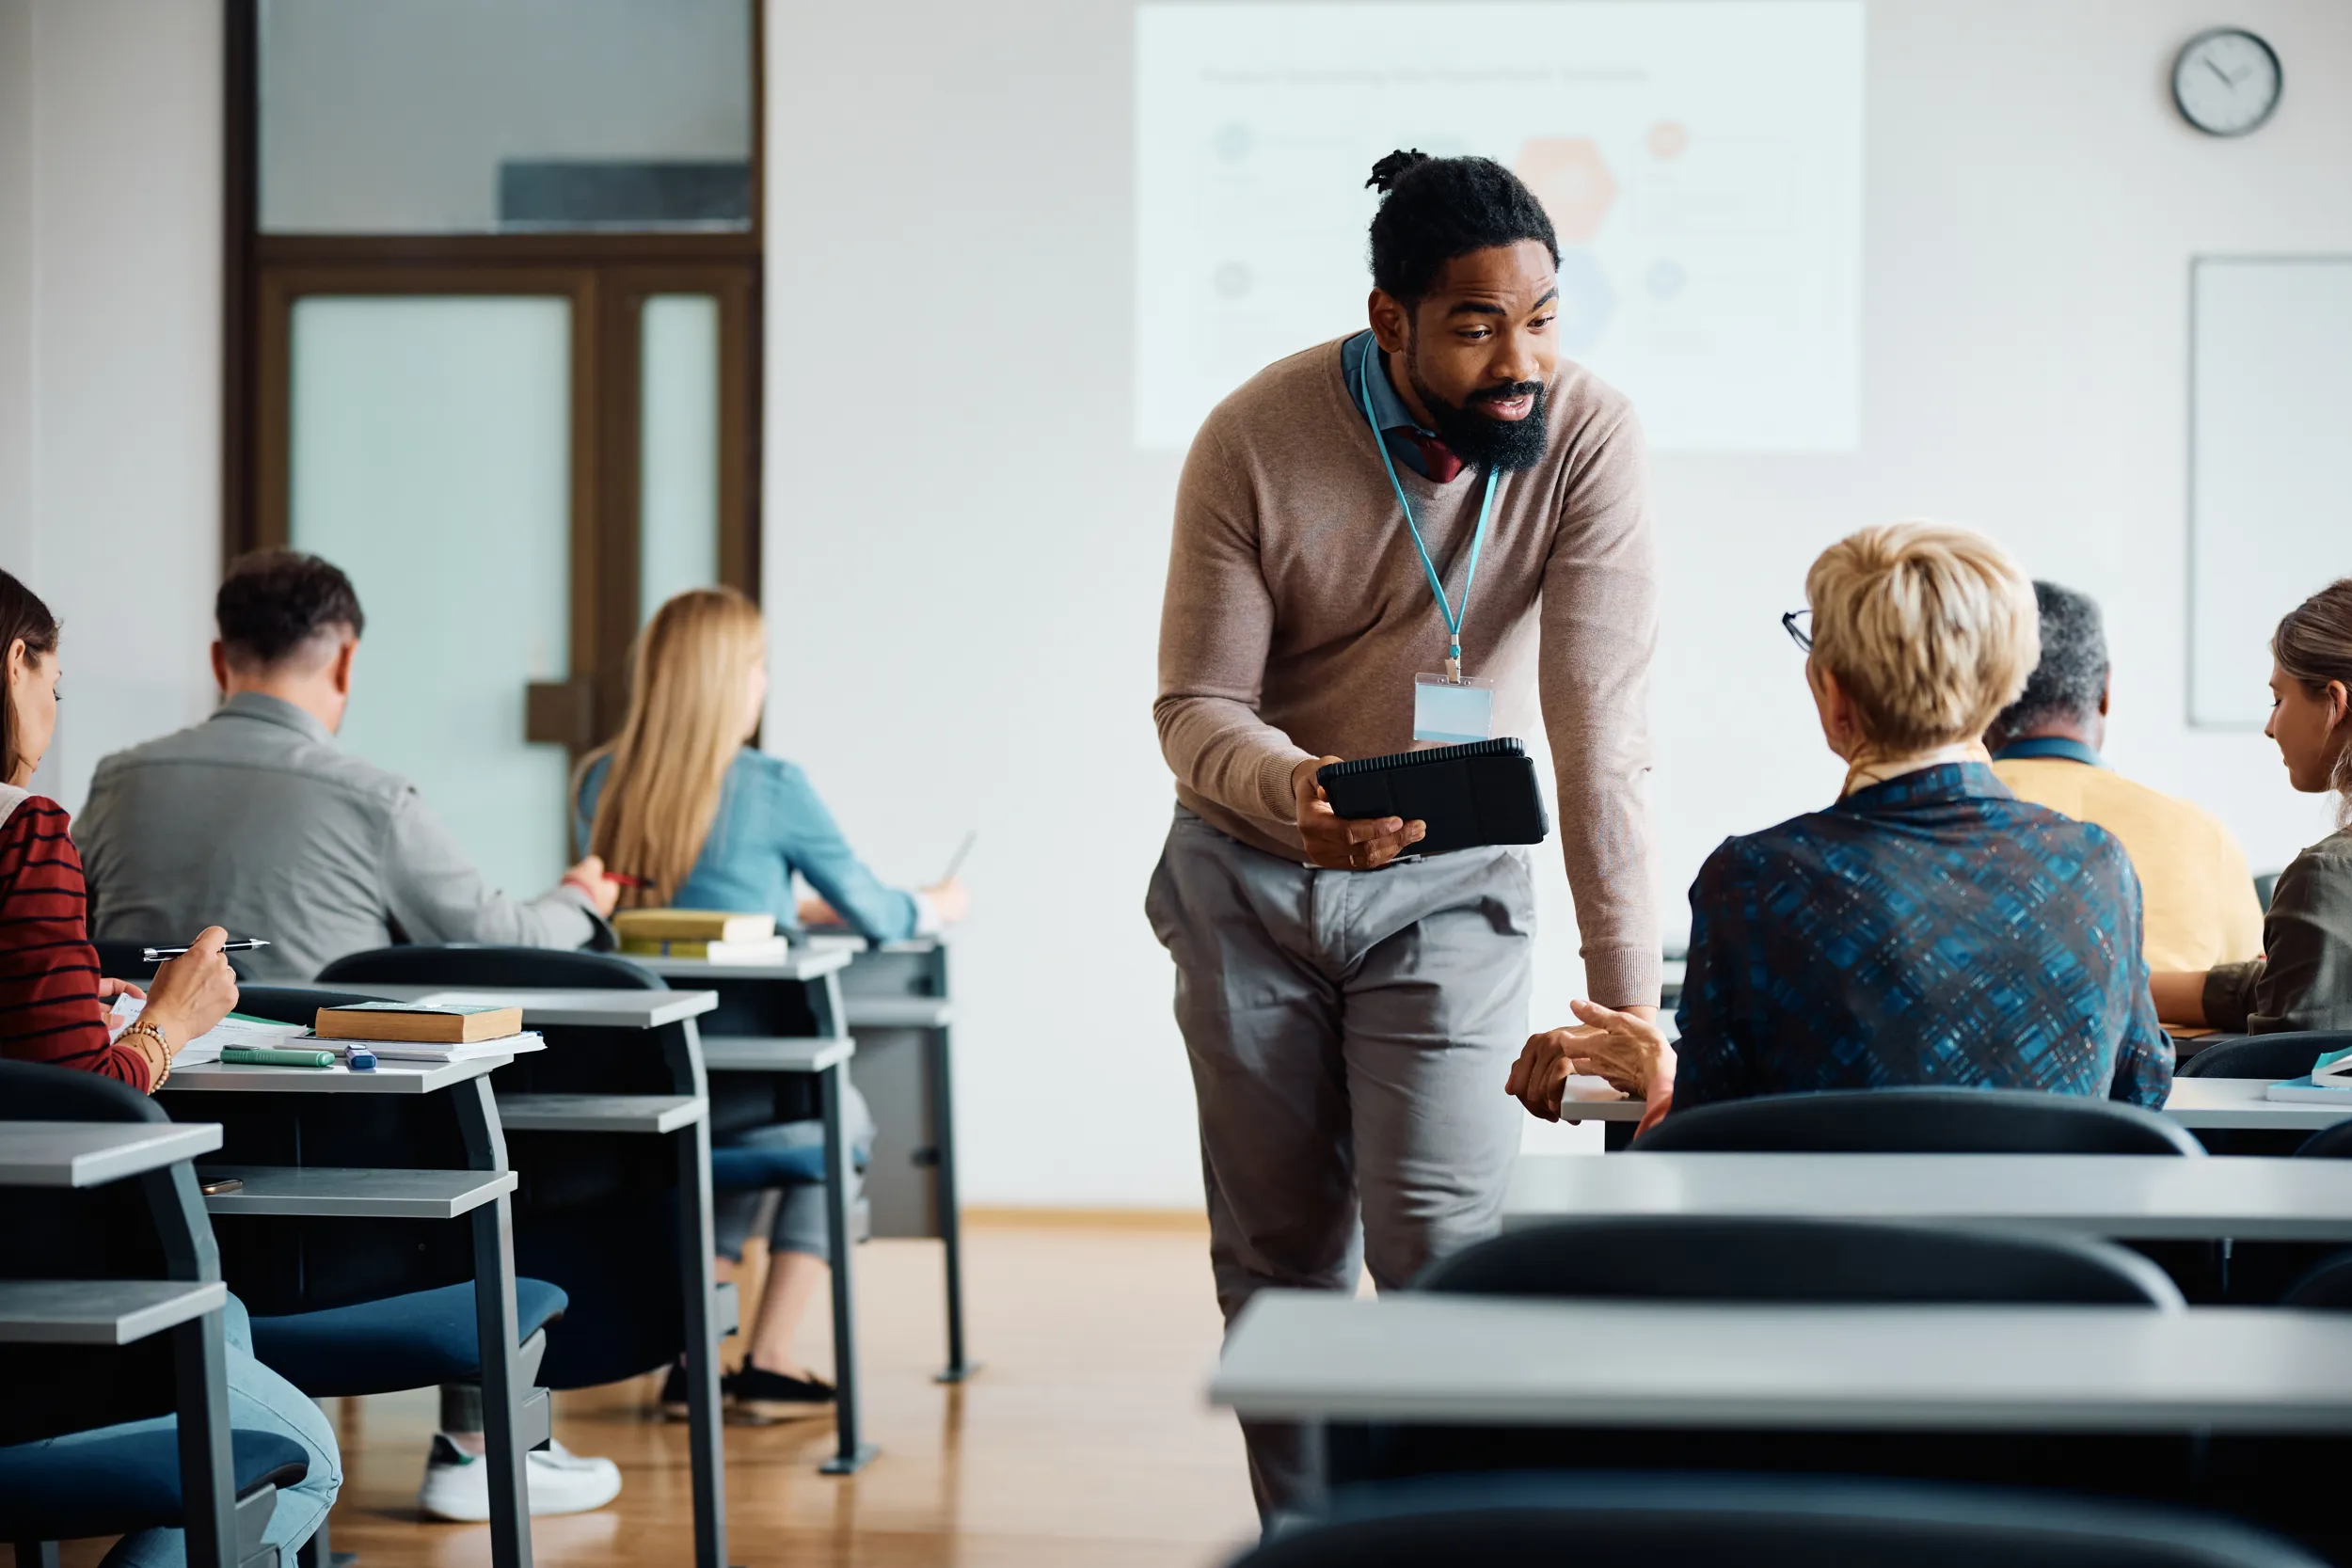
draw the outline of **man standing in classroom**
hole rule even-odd
[[[1406,752],[1420,736],[1460,735],[1465,706],[1491,736],[1530,735],[1537,697],[1554,761],[1561,841],[1579,921],[1588,996],[1654,1017],[1661,965],[1646,806],[1647,691],[1657,600],[1643,436],[1626,398],[1558,354],[1555,230],[1534,194],[1498,163],[1396,152],[1375,166],[1369,329],[1274,363],[1219,404],[1194,439],[1180,483],[1161,630],[1156,724],[1180,802],[1146,906],[1177,967],[1176,1011],[1196,1083],[1216,1291],[1228,1323],[1262,1287],[1353,1289],[1361,1259],[1383,1291],[1404,1285],[1430,1259],[1494,1232],[1521,1121],[1503,1085],[1528,1031],[1534,906],[1527,850],[1489,847],[1411,860],[1421,823],[1336,817],[1314,779],[1320,763]],[[1298,1497],[1306,1453],[1296,1427],[1245,1422],[1253,1490],[1269,1517]]]

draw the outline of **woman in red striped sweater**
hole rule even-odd
[[[208,927],[186,956],[160,966],[140,1019],[115,1040],[108,1039],[105,1012],[114,996],[145,994],[135,985],[103,978],[86,929],[87,895],[82,866],[69,833],[69,816],[54,800],[30,793],[29,782],[54,735],[58,699],[58,623],[41,600],[11,575],[0,571],[0,650],[5,650],[5,701],[0,701],[0,1055],[103,1073],[151,1094],[168,1075],[172,1053],[219,1022],[237,1000],[235,978],[220,950],[226,932]]]

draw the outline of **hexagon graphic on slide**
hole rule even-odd
[[[1557,277],[1559,299],[1556,330],[1561,353],[1578,357],[1589,352],[1598,341],[1618,303],[1615,291],[1588,250],[1563,249]]]
[[[1617,196],[1617,184],[1596,143],[1588,137],[1531,139],[1522,146],[1513,169],[1536,196],[1551,219],[1562,245],[1589,243],[1600,227]]]

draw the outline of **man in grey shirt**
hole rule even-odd
[[[611,944],[609,916],[618,892],[595,856],[571,868],[557,888],[526,902],[489,887],[411,783],[337,747],[364,617],[349,579],[328,562],[289,551],[264,551],[238,561],[218,591],[212,663],[225,702],[205,722],[103,759],[72,832],[88,879],[95,937],[157,942],[179,942],[209,923],[272,942],[238,964],[252,981],[308,981],[337,957],[398,942],[467,942],[564,948]]]

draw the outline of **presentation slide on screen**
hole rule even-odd
[[[1523,178],[1546,205],[1562,248],[1558,329],[1562,350],[1631,395],[1655,451],[1836,453],[1858,445],[1864,8],[1859,0],[1570,0],[1533,4],[1142,4],[1137,11],[1137,445],[1181,450],[1216,402],[1271,361],[1365,325],[1370,166],[1393,148],[1497,158]]]

